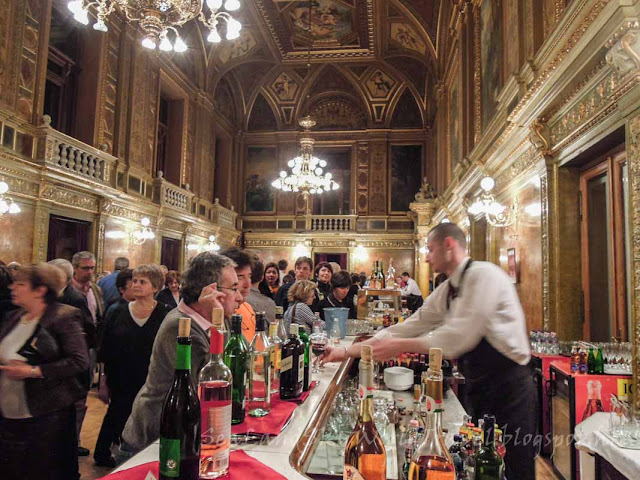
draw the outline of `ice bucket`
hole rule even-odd
[[[325,323],[328,335],[330,335],[333,327],[333,324],[336,319],[339,323],[340,334],[340,338],[345,338],[347,330],[347,322],[349,311],[349,309],[340,307],[341,308],[325,308],[324,313]]]

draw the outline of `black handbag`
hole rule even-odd
[[[60,358],[60,347],[55,337],[45,328],[38,324],[33,334],[18,351],[17,354],[25,358],[26,363],[30,365],[35,366],[54,361]]]

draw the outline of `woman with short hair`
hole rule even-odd
[[[331,265],[327,262],[320,262],[315,269],[315,279],[317,283],[317,288],[319,293],[318,298],[320,302],[325,299],[331,292],[331,279],[333,275],[333,271]]]
[[[165,276],[164,287],[156,296],[156,300],[166,305],[171,308],[176,308],[180,300],[180,286],[181,276],[179,272],[175,270],[169,270]]]
[[[260,289],[263,294],[266,291],[263,285],[267,287],[271,294],[271,299],[275,298],[276,293],[280,287],[280,278],[279,274],[278,265],[274,262],[270,262],[266,264],[264,271],[264,278],[261,283],[261,287]]]
[[[317,318],[310,307],[314,303],[316,288],[316,284],[308,280],[301,280],[295,282],[290,288],[288,294],[289,307],[285,313],[284,318],[287,329],[289,332],[289,327],[292,322],[301,325],[308,333],[312,333],[313,323]]]
[[[103,342],[98,361],[104,362],[104,370],[110,397],[109,408],[104,418],[94,453],[95,464],[99,466],[115,467],[115,460],[111,454],[110,447],[120,436],[132,409],[133,402],[138,392],[145,382],[149,367],[152,349],[156,335],[165,317],[172,309],[159,301],[154,300],[154,296],[163,285],[164,274],[158,265],[141,265],[133,270],[132,289],[135,300],[127,304],[120,305],[114,312],[106,328]]]
[[[349,295],[351,285],[350,274],[346,271],[343,270],[334,274],[331,280],[332,292],[323,300],[319,304],[319,310],[323,319],[326,320],[324,312],[324,308],[349,308],[349,318],[356,318],[356,312],[353,300],[353,295]]]
[[[77,454],[78,448],[75,402],[86,396],[86,391],[77,379],[77,375],[89,368],[88,350],[82,328],[82,313],[78,309],[58,303],[57,298],[65,283],[63,272],[57,266],[41,263],[18,268],[10,288],[13,303],[20,308],[10,313],[0,324],[0,464],[3,478],[72,480],[79,479]]]

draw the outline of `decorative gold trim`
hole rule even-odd
[[[540,177],[541,218],[541,234],[542,274],[542,313],[543,329],[547,331],[551,331],[550,322],[550,307],[549,309],[550,298],[549,294],[550,288],[550,279],[549,275],[550,259],[549,218],[548,183],[546,170]]]
[[[477,144],[482,133],[481,129],[482,117],[482,104],[481,77],[481,48],[480,15],[480,5],[474,5],[473,13],[474,21],[474,75],[473,73],[474,82],[474,144]]]

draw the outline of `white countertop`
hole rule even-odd
[[[263,441],[237,444],[232,444],[232,450],[241,449],[249,455],[280,473],[291,480],[308,479],[306,475],[301,474],[291,466],[289,459],[299,439],[306,428],[309,420],[319,405],[341,364],[326,364],[323,373],[313,376],[312,380],[319,382],[302,405],[296,408],[289,423],[280,435],[268,438]],[[462,422],[462,417],[465,412],[455,395],[450,390],[445,393],[444,401],[446,406],[443,416],[443,427],[450,429],[447,436],[448,444],[451,443],[453,433],[457,431]],[[156,441],[114,470],[116,472],[157,460],[159,456],[159,441]],[[347,337],[343,341],[342,345],[348,346],[354,341],[356,337]],[[410,392],[405,392],[411,400],[412,396]],[[407,407],[411,408],[410,402]]]

